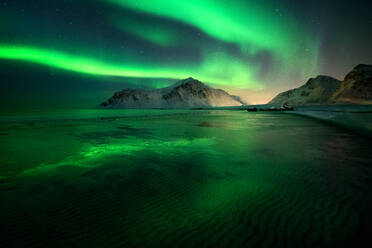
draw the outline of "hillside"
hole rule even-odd
[[[240,98],[229,94],[223,90],[210,87],[195,79],[191,78],[187,78],[178,82],[172,86],[164,88],[151,90],[137,89],[125,89],[114,93],[112,97],[100,105],[101,107],[110,108],[184,108],[207,107],[234,106],[239,106],[245,104]]]

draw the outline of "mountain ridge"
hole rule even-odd
[[[285,103],[293,105],[301,105],[319,103],[326,102],[333,95],[334,91],[338,88],[341,83],[341,81],[328,76],[320,75],[315,78],[311,78],[303,85],[297,88],[286,91],[279,94],[273,99],[268,104],[281,105]]]
[[[207,107],[234,106],[240,106],[246,104],[240,97],[231,95],[221,89],[215,89],[191,77],[181,80],[170,86],[164,88],[148,90],[142,89],[134,89],[128,88],[115,92],[113,96],[99,106],[106,108],[184,108]]]
[[[333,102],[354,103],[367,104],[372,104],[372,65],[359,64],[350,72],[346,75],[339,88],[335,92],[330,100]]]
[[[350,72],[346,75],[343,81],[338,80],[329,76],[320,75],[315,78],[310,78],[303,86],[280,93],[271,100],[268,104],[277,105],[287,104],[296,105],[321,104],[339,104],[344,103],[367,104],[372,104],[372,65],[359,64]]]

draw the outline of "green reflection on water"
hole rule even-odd
[[[366,211],[372,205],[370,201],[370,180],[372,173],[369,164],[368,142],[363,138],[304,117],[268,113],[252,114],[240,111],[188,111],[131,110],[105,112],[105,118],[101,119],[102,111],[80,112],[81,119],[75,112],[70,119],[66,112],[61,120],[61,114],[39,114],[38,118],[9,118],[0,124],[1,133],[7,133],[0,138],[1,154],[0,199],[5,199],[0,207],[0,227],[4,227],[5,247],[17,241],[24,245],[30,243],[36,246],[76,246],[88,247],[93,244],[100,247],[142,247],[167,246],[200,247],[206,246],[243,247],[305,244],[309,246],[327,247],[332,246],[342,247],[353,241],[357,242],[357,232],[361,229],[367,230],[372,222]]]

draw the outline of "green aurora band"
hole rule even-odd
[[[224,0],[205,0],[201,1],[197,0],[179,1],[160,0],[144,1],[112,0],[104,0],[136,11],[137,11],[169,18],[186,23],[200,29],[210,36],[222,41],[235,43],[240,45],[242,49],[252,54],[260,50],[269,50],[285,58],[292,58],[297,54],[298,56],[298,50],[312,49],[313,53],[316,49],[316,44],[303,33],[302,29],[293,18],[287,15],[284,18],[283,14],[276,14],[272,5],[265,8],[261,5],[256,4],[252,1],[240,0],[222,1]],[[299,36],[303,41],[303,45],[299,40]],[[315,55],[313,59],[317,59]]]
[[[197,0],[179,1],[158,0],[146,1],[108,0],[108,1],[134,10],[171,18],[184,22],[199,28],[211,36],[223,41],[234,42],[243,44],[247,42],[252,43],[264,48],[278,47],[285,47],[288,42],[288,36],[283,36],[285,26],[266,11],[258,6],[254,5],[248,1],[223,1],[207,0],[201,1]]]
[[[158,68],[155,66],[147,67],[139,65],[125,64],[116,64],[104,62],[93,58],[76,56],[59,51],[43,49],[32,47],[13,45],[0,45],[0,58],[12,60],[20,60],[49,66],[75,72],[101,76],[116,76],[127,77],[150,78],[160,78],[181,79],[186,78],[191,76],[203,81],[226,86],[226,82],[230,82],[236,87],[244,87],[261,88],[262,85],[254,83],[250,78],[250,72],[241,64],[223,54],[216,53],[211,55],[209,59],[205,60],[204,63],[196,68],[187,67],[181,68],[174,68],[170,67],[164,68]],[[230,63],[229,67],[223,70],[221,64]]]
[[[125,32],[133,35],[149,42],[163,47],[167,47],[177,45],[183,41],[180,38],[179,32],[172,27],[163,23],[159,24],[160,23],[151,23],[151,25],[148,24],[148,20],[144,20],[136,18],[119,18],[115,17],[117,18],[112,18],[112,22],[116,25],[117,28]]]
[[[75,72],[99,76],[111,76],[145,78],[159,78],[180,79],[192,77],[213,85],[221,85],[230,88],[263,90],[265,85],[261,78],[257,74],[260,69],[260,65],[255,63],[254,59],[257,54],[267,52],[272,58],[272,62],[275,66],[274,74],[279,74],[277,80],[287,80],[294,73],[304,78],[314,74],[317,66],[317,43],[289,16],[279,16],[272,12],[268,6],[255,5],[250,1],[213,1],[209,0],[201,1],[192,0],[186,1],[168,1],[164,0],[142,1],[110,0],[101,1],[121,6],[132,11],[144,13],[155,17],[171,19],[175,21],[184,23],[197,29],[223,44],[232,44],[240,48],[241,56],[235,56],[223,47],[213,46],[193,39],[189,37],[181,37],[178,31],[172,26],[115,16],[107,14],[107,20],[116,28],[160,47],[175,47],[180,46],[186,42],[201,51],[201,61],[192,65],[182,61],[182,56],[179,63],[169,63],[160,65],[156,63],[140,62],[131,56],[123,54],[121,61],[109,61],[95,53],[73,55],[64,51],[33,44],[0,44],[0,59],[17,60],[44,65]]]

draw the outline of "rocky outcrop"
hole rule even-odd
[[[329,100],[340,85],[341,81],[328,76],[317,76],[319,77],[309,79],[306,84],[298,88],[287,91],[279,94],[274,99],[269,102],[269,104],[278,105],[282,105],[286,103],[292,105],[320,104],[328,102]]]
[[[207,107],[230,106],[240,106],[246,104],[239,97],[231,95],[220,89],[215,89],[206,85],[199,81],[189,77],[188,79],[182,80],[169,87],[153,90],[131,89],[125,89],[114,93],[112,97],[100,105],[101,107],[112,108],[184,108]]]
[[[293,105],[320,104],[336,104],[341,103],[372,104],[372,65],[366,65],[360,64],[354,68],[351,72],[347,74],[344,80],[340,81],[331,77],[325,76],[319,76],[314,79],[310,79],[304,86],[281,93],[268,103],[270,104],[279,105],[286,103]]]
[[[349,103],[372,104],[372,65],[368,65],[360,64],[354,68],[351,72],[347,74],[345,78],[342,82],[340,86],[332,96],[331,101],[337,103]]]

